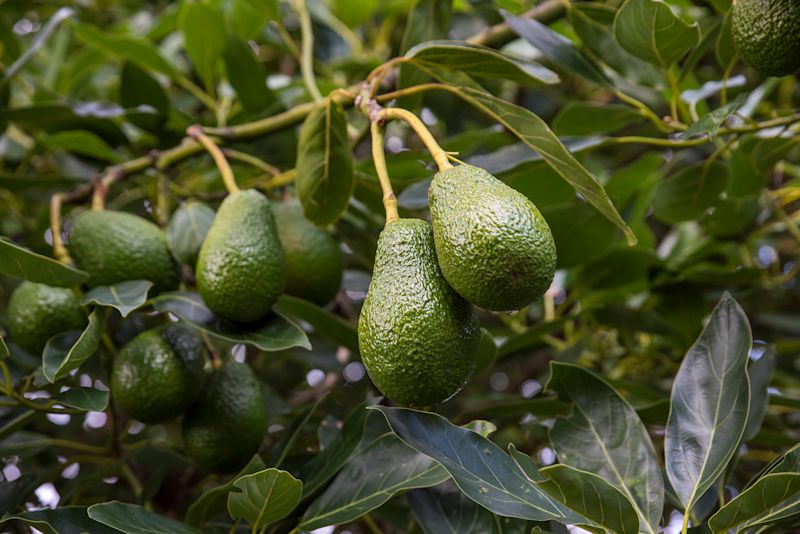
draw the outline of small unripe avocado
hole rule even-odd
[[[178,266],[168,249],[164,233],[159,227],[143,218],[133,214],[117,211],[89,211],[80,215],[75,221],[69,237],[68,251],[78,267],[90,274],[89,287],[110,285],[129,280],[148,280],[153,282],[152,294],[176,289],[179,282]]]
[[[494,311],[508,311],[522,308],[542,296],[552,282],[556,265],[556,248],[549,226],[536,207],[527,197],[502,182],[483,169],[468,165],[461,165],[438,172],[434,177],[429,190],[429,202],[437,255],[442,273],[452,287],[464,298],[477,306]]]
[[[286,261],[278,236],[270,203],[264,195],[254,190],[243,190],[232,193],[222,202],[212,225],[200,250],[196,268],[197,287],[206,305],[218,316],[232,321],[246,323],[258,321],[267,315],[285,288],[287,277]]]
[[[142,332],[122,348],[114,361],[111,390],[117,403],[128,416],[145,423],[158,423],[175,417],[185,412],[198,396],[205,380],[205,366],[208,356],[202,340],[196,332],[180,324],[175,323]]]
[[[228,473],[243,467],[258,450],[266,430],[266,415],[259,381],[248,365],[227,360],[220,368],[213,371],[197,402],[192,406],[183,418],[182,430],[184,444],[187,454],[198,464],[211,472]]]
[[[71,289],[24,281],[15,288],[8,302],[7,312],[8,324],[12,340],[23,349],[35,355],[40,354],[49,338],[57,334],[74,329],[83,329],[86,324],[86,318],[81,309],[77,296]]]
[[[287,294],[305,299],[320,305],[326,305],[336,294],[340,286],[343,268],[342,256],[337,242],[328,232],[308,221],[305,217],[299,201],[293,200],[279,204],[275,208],[274,213],[280,239],[286,258],[288,277],[286,288]]]
[[[731,27],[733,40],[743,60],[753,68],[768,75],[779,76],[790,74],[800,69],[800,0],[735,0],[733,4]]]
[[[359,347],[363,362],[373,382],[388,398],[399,404],[424,407],[444,402],[461,390],[471,376],[476,364],[480,330],[473,307],[456,293],[446,282],[437,263],[431,227],[425,220],[399,219],[386,225],[379,236],[373,275],[358,323]]]

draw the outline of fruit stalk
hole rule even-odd
[[[187,135],[201,144],[209,153],[212,157],[221,175],[226,188],[230,194],[239,191],[239,189],[235,181],[232,170],[227,160],[221,150],[210,137],[203,133],[202,127],[195,125],[187,128]]]
[[[397,200],[392,188],[385,159],[384,148],[384,125],[379,121],[371,122],[372,148],[372,154],[374,163],[383,194],[383,202],[386,213],[386,225],[398,219],[399,217]]]
[[[449,160],[447,152],[442,149],[431,133],[420,119],[410,111],[400,108],[384,108],[378,113],[378,121],[397,120],[401,120],[407,123],[415,132],[432,156],[440,171],[453,167]]]
[[[61,207],[64,195],[63,193],[57,193],[51,196],[50,213],[50,224],[53,252],[55,257],[59,262],[67,264],[70,262],[70,257],[62,239],[61,220]]]

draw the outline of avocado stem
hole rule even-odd
[[[386,223],[388,224],[398,219],[399,217],[397,200],[392,188],[385,158],[384,147],[384,124],[380,121],[375,121],[371,123],[372,147],[372,154],[374,163],[383,194],[383,202],[386,213]]]
[[[409,111],[401,108],[383,108],[378,115],[379,121],[396,120],[401,120],[407,123],[415,132],[432,156],[440,171],[448,169],[453,167],[449,160],[447,152],[442,149],[431,133],[420,119],[416,115]]]
[[[187,135],[201,144],[212,157],[221,175],[226,188],[230,194],[239,191],[239,189],[235,181],[231,167],[222,151],[211,138],[207,136],[199,125],[194,125],[187,128]]]
[[[71,259],[62,239],[61,218],[61,209],[63,198],[63,193],[57,193],[51,196],[50,211],[50,226],[53,252],[56,259],[60,262],[66,264],[70,263]]]

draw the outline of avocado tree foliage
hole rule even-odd
[[[229,532],[564,532],[567,525],[595,532],[788,532],[800,526],[800,294],[796,283],[800,265],[800,94],[797,33],[763,23],[797,17],[796,1],[658,0],[451,2],[447,0],[232,0],[81,3],[71,7],[8,0],[0,8],[0,516],[3,531],[166,533]],[[464,389],[446,403],[411,409],[379,395],[361,361],[357,323],[376,260],[376,242],[387,220],[429,220],[428,191],[435,169],[468,164],[485,170],[535,203],[551,230],[557,253],[555,280],[543,297],[515,312],[476,311],[469,319],[476,367]],[[406,374],[421,373],[415,348],[435,339],[442,377],[466,372],[463,366],[448,367],[449,337],[419,317],[409,324]],[[486,298],[523,297],[500,277],[476,277],[485,264],[459,263],[455,274],[473,284],[492,278]],[[370,303],[370,324],[396,299],[390,294]],[[457,221],[472,214],[441,203],[435,216]],[[439,277],[432,246],[426,245],[427,262]],[[757,7],[766,3],[791,16],[781,17]],[[504,269],[503,254],[490,259]]]

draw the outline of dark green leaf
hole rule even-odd
[[[296,184],[297,192],[307,218],[318,225],[326,225],[336,221],[346,209],[355,185],[352,155],[347,133],[347,118],[341,105],[329,99],[326,104],[310,113],[303,123],[298,141],[296,166],[297,172]]]
[[[245,519],[254,531],[259,530],[267,525],[285,517],[294,510],[301,498],[303,483],[287,472],[272,467],[259,472],[241,476],[234,481],[232,489],[228,496],[228,511],[233,519]]]
[[[653,196],[653,209],[655,216],[666,222],[675,223],[698,218],[710,207],[718,203],[720,194],[725,188],[729,180],[728,166],[715,162],[710,165],[699,163],[684,168],[662,179],[656,186]]]
[[[760,429],[769,403],[769,395],[768,390],[776,364],[776,356],[774,346],[767,346],[758,360],[751,361],[748,367],[748,373],[751,394],[746,427],[743,437],[743,441],[748,441],[755,437]]]
[[[184,46],[191,59],[197,73],[209,87],[213,85],[219,72],[220,64],[227,40],[225,26],[221,24],[222,14],[219,8],[215,5],[200,3],[187,3],[183,4],[179,15],[178,22],[184,37]]]
[[[137,505],[112,501],[93,505],[88,508],[88,514],[91,519],[127,534],[200,534],[200,531],[174,520],[148,511]]]
[[[700,39],[700,30],[697,23],[688,24],[675,15],[670,5],[662,0],[626,0],[617,13],[614,24],[614,34],[618,42],[629,52],[653,64],[666,68],[670,66],[682,57],[688,50],[697,45]]]
[[[34,253],[11,242],[4,237],[0,235],[0,274],[58,287],[70,287],[78,285],[86,281],[90,277],[87,273],[69,267],[51,258]]]
[[[326,394],[323,394],[310,406],[306,408],[295,418],[287,430],[285,436],[271,449],[269,457],[269,465],[273,467],[281,467],[283,463],[300,437],[304,427],[309,420],[311,416],[317,409],[321,402],[326,399]]]
[[[104,141],[94,133],[86,131],[65,131],[56,133],[42,139],[41,143],[50,148],[60,148],[72,153],[114,163],[121,161],[122,158]]]
[[[268,88],[266,84],[267,75],[264,66],[256,58],[249,45],[234,36],[230,35],[227,40],[223,55],[228,80],[236,92],[244,108],[249,111],[256,113],[262,112],[274,102],[276,97]]]
[[[716,56],[720,64],[725,70],[729,69],[738,58],[737,50],[732,38],[732,20],[731,18],[732,10],[729,10],[725,15],[716,43]]]
[[[481,336],[479,342],[477,359],[474,374],[476,376],[482,373],[491,367],[495,360],[498,354],[497,344],[489,331],[484,328],[481,328]]]
[[[635,110],[628,106],[617,104],[601,104],[590,102],[568,101],[560,110],[557,116],[553,119],[552,126],[554,132],[560,136],[585,136],[589,135],[614,132],[627,126],[641,121],[641,117]]]
[[[74,27],[75,35],[86,44],[92,46],[106,55],[114,58],[136,62],[141,67],[147,71],[154,71],[165,75],[171,78],[176,78],[178,74],[175,68],[165,60],[156,46],[150,41],[146,39],[132,36],[128,34],[119,34],[107,33],[92,25],[83,23],[76,23]]]
[[[556,244],[558,268],[568,268],[587,263],[602,257],[608,250],[614,241],[616,232],[613,224],[598,211],[591,209],[585,202],[571,202],[571,203],[542,209],[543,214],[551,229]]]
[[[752,343],[752,336],[747,318],[737,302],[726,292],[715,309],[709,321],[698,339],[685,356],[672,387],[671,408],[665,436],[665,452],[668,477],[681,504],[688,511],[723,472],[740,444],[747,421],[750,397],[747,369],[748,354]]]
[[[146,280],[130,280],[110,286],[98,286],[85,293],[81,299],[81,305],[87,305],[92,304],[114,308],[119,311],[122,317],[125,317],[133,311],[143,306],[147,299],[147,294],[153,283]]]
[[[61,104],[43,104],[7,109],[0,109],[0,123],[10,121],[23,126],[41,129],[48,132],[53,132],[79,130],[86,130],[96,134],[105,141],[113,145],[125,142],[126,138],[119,125],[114,122],[110,117],[123,117],[126,111],[117,105],[98,102],[79,102],[69,106]]]
[[[417,0],[407,19],[400,49],[403,54],[414,46],[432,40],[445,38],[450,25],[452,6],[451,0]],[[399,67],[397,86],[401,88],[410,87],[426,80],[426,74],[410,64],[403,65]],[[409,97],[401,100],[401,106],[414,108],[419,100],[419,96],[415,97]]]
[[[101,412],[108,406],[109,398],[109,392],[87,387],[75,387],[58,394],[52,399],[63,405],[81,410]]]
[[[97,534],[115,534],[121,532],[94,520],[87,515],[87,508],[82,506],[65,506],[54,509],[45,509],[30,511],[3,517],[4,520],[17,520],[46,534],[82,534],[86,533]]]
[[[97,349],[105,329],[107,316],[104,310],[98,309],[89,314],[89,322],[83,332],[76,331],[69,331],[55,336],[47,341],[42,356],[42,372],[49,382],[54,383],[68,375],[71,371],[80,367]]]
[[[299,298],[283,294],[279,299],[275,309],[279,312],[295,319],[304,321],[311,325],[316,332],[336,343],[347,348],[354,354],[358,355],[358,340],[355,326],[341,317],[317,305]]]
[[[5,358],[9,355],[9,351],[5,342],[2,336],[0,336],[0,359]]]
[[[194,201],[190,201],[180,206],[172,215],[166,229],[166,235],[167,243],[172,253],[183,263],[192,266],[196,263],[199,250],[213,222],[215,215],[214,210],[206,204]]]
[[[233,33],[244,40],[254,39],[258,34],[269,21],[278,19],[279,15],[278,0],[233,0],[226,3],[228,19]]]
[[[294,347],[311,348],[308,338],[299,326],[278,314],[271,314],[258,323],[244,327],[218,319],[205,305],[198,293],[178,291],[159,295],[153,302],[153,307],[163,313],[170,312],[214,337],[232,342],[251,345],[266,351],[276,351]]]
[[[0,521],[11,518],[5,516],[17,510],[20,505],[24,504],[24,501],[35,488],[36,477],[32,475],[24,475],[12,481],[7,480],[0,482]]]
[[[255,455],[239,474],[224,484],[215,487],[205,492],[195,501],[189,506],[185,518],[185,522],[194,527],[203,527],[205,524],[216,516],[226,513],[227,509],[227,497],[232,488],[235,481],[242,476],[260,471],[267,468],[259,455]]]
[[[160,83],[137,63],[133,61],[124,61],[120,76],[120,102],[126,108],[136,108],[140,106],[149,106],[165,117],[169,114],[170,106],[169,98]]]
[[[755,483],[724,506],[709,519],[709,526],[714,533],[739,532],[744,532],[755,526],[765,526],[787,518],[795,514],[800,503],[800,473],[772,473],[761,477]]]
[[[86,182],[87,180],[78,176],[58,175],[29,175],[4,173],[0,172],[0,187],[15,192],[38,188],[52,188],[69,189]]]

